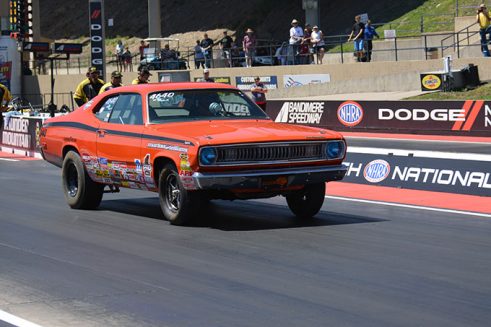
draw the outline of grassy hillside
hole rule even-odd
[[[467,100],[471,99],[476,100],[491,100],[491,84],[487,84],[472,90],[457,91],[447,92],[434,92],[425,94],[418,96],[412,97],[405,100]]]

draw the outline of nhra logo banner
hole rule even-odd
[[[459,160],[406,156],[380,155],[363,153],[349,152],[344,163],[349,168],[342,182],[373,185],[378,185],[399,188],[484,196],[491,196],[491,166],[489,161]]]
[[[278,122],[301,124],[343,131],[365,132],[416,133],[434,134],[488,136],[491,131],[491,102],[467,100],[469,101],[344,101],[269,101],[267,114]]]

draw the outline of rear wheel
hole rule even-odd
[[[195,191],[193,192],[187,191],[183,186],[179,175],[176,166],[170,163],[165,165],[159,176],[159,196],[160,204],[164,217],[173,225],[184,225],[190,222],[196,213],[202,207],[202,204],[206,202],[201,193]]]
[[[103,196],[104,185],[92,181],[85,170],[80,156],[75,151],[69,151],[64,159],[62,167],[62,184],[65,198],[69,206],[74,209],[94,209],[99,206]]]
[[[306,185],[303,189],[290,194],[286,196],[287,204],[290,209],[298,218],[305,219],[309,219],[316,215],[320,210],[323,204],[325,196],[325,183],[315,183],[317,184]]]

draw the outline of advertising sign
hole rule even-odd
[[[57,53],[75,54],[79,54],[82,53],[82,44],[68,43],[54,43],[54,52]]]
[[[12,117],[8,118],[4,116],[4,124],[1,133],[0,144],[4,146],[27,151],[36,151],[39,146],[39,133],[42,126],[43,118]]]
[[[23,51],[30,52],[49,52],[50,50],[49,43],[47,42],[23,42]]]
[[[420,74],[421,86],[421,90],[424,91],[431,91],[442,90],[443,88],[443,74]]]
[[[102,0],[90,0],[89,3],[90,32],[91,54],[91,66],[95,66],[101,73],[101,76],[105,76],[105,49],[104,16],[104,12],[102,2]]]
[[[231,84],[231,80],[230,77],[212,77],[215,83]],[[202,80],[202,78],[196,77],[194,78],[194,82],[201,82]]]
[[[303,74],[299,75],[283,75],[283,83],[285,88],[302,86],[306,85],[313,84],[325,83],[330,82],[330,74]]]
[[[481,100],[455,101],[304,101],[270,100],[268,104],[268,115],[278,122],[282,122],[309,125],[343,131],[372,132],[399,133],[418,133],[448,135],[460,135],[487,136],[491,135],[491,102]]]
[[[10,85],[12,69],[12,62],[3,62],[5,63],[0,63],[0,83],[4,85],[10,90],[11,90],[11,85]]]
[[[244,91],[250,91],[250,90],[255,82],[254,81],[255,76],[245,76],[241,77],[237,76],[236,79],[236,87],[241,90]],[[264,84],[267,89],[277,89],[278,85],[277,80],[277,76],[259,76],[260,78],[260,82]]]
[[[491,166],[489,161],[460,160],[429,158],[409,156],[399,156],[348,152],[344,165],[348,165],[348,170],[342,182],[372,185],[376,185],[409,189],[484,196],[491,196]]]

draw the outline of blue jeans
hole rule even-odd
[[[488,46],[488,42],[490,41],[491,37],[491,26],[490,26],[485,29],[480,29],[481,44],[481,48],[482,52],[485,57],[490,57],[490,54]],[[488,36],[489,34],[489,38],[488,40]]]

